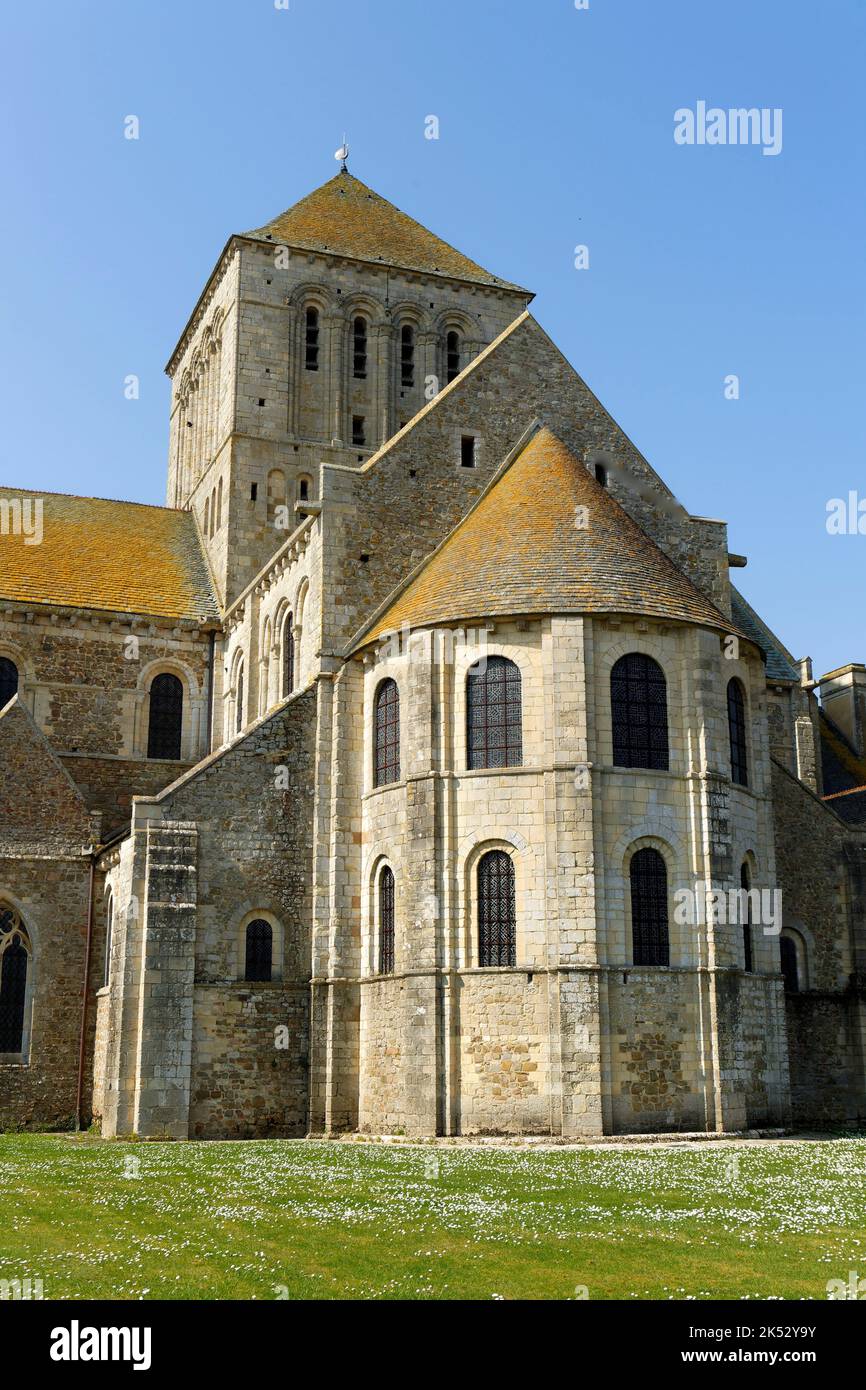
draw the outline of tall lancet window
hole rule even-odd
[[[317,371],[319,364],[319,311],[313,306],[307,308],[305,316],[305,366],[307,371]]]
[[[24,1050],[28,974],[31,960],[31,948],[27,933],[17,913],[7,906],[0,904],[0,1054],[21,1055]]]
[[[395,885],[393,871],[386,864],[379,875],[379,973],[385,974],[393,973],[395,966]]]
[[[401,385],[405,387],[413,387],[415,382],[415,332],[412,324],[403,324],[401,331]]]
[[[483,855],[478,866],[478,906],[479,966],[508,966],[516,965],[516,909],[514,864],[510,856],[503,850],[493,850]]]
[[[670,962],[667,869],[662,855],[654,848],[641,848],[632,856],[630,868],[633,961],[636,966],[668,966]]]

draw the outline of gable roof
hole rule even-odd
[[[488,617],[552,613],[619,613],[695,622],[728,632],[737,630],[675,565],[549,429],[541,427],[496,476],[467,515],[397,593],[353,644],[356,648],[406,624],[415,627]],[[586,508],[586,527],[578,526],[580,507]]]
[[[0,506],[5,514],[14,502],[42,502],[42,543],[27,545],[25,534],[0,534],[0,599],[197,620],[217,619],[219,611],[192,513],[148,505],[2,487],[0,491]]]
[[[488,272],[346,171],[342,171],[333,178],[263,226],[241,235],[258,240],[269,240],[304,249],[444,276],[510,290],[529,295],[527,291]]]

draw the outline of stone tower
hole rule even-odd
[[[400,429],[517,316],[531,298],[530,293],[487,272],[345,171],[260,228],[230,238],[166,367],[172,383],[167,505],[193,510],[197,518],[220,601],[229,608],[319,497],[319,466],[324,462],[357,468]]]

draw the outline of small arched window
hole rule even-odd
[[[178,677],[170,673],[162,673],[154,678],[150,687],[147,757],[151,758],[179,759],[181,755],[181,746],[183,715],[183,686]]]
[[[400,721],[399,692],[395,680],[388,678],[381,682],[375,695],[374,760],[374,783],[376,787],[400,781]]]
[[[516,766],[522,762],[522,733],[521,678],[519,668],[510,659],[494,655],[485,658],[469,671],[467,678],[467,761],[470,769]]]
[[[235,722],[235,731],[240,733],[244,726],[244,664],[242,659],[238,664],[236,679],[236,699]]]
[[[203,533],[206,540],[209,536],[210,504],[210,497],[205,498],[203,521]]]
[[[245,980],[252,982],[270,982],[272,978],[273,931],[270,923],[263,919],[255,919],[246,926],[245,953]]]
[[[461,342],[459,332],[452,330],[447,333],[446,340],[446,382],[450,383],[461,373]]]
[[[353,329],[353,375],[355,379],[365,379],[367,375],[367,321],[362,315],[354,318]]]
[[[637,966],[668,966],[670,962],[668,911],[667,869],[663,857],[656,849],[646,847],[636,851],[631,860],[630,871],[633,963]]]
[[[222,507],[223,485],[222,477],[219,479],[217,491],[216,523],[216,529],[219,530],[221,526],[222,516]]]
[[[514,966],[516,962],[516,923],[515,878],[513,860],[504,850],[493,850],[483,855],[478,866],[478,904],[479,966]]]
[[[752,910],[750,894],[751,886],[751,875],[748,862],[744,861],[741,867],[740,875],[742,910],[742,923],[744,958],[744,971],[751,973],[753,969]]]
[[[0,904],[0,1054],[21,1054],[24,1049],[25,1012],[27,996],[28,970],[30,966],[30,942],[17,913]]]
[[[401,331],[401,384],[405,387],[413,387],[415,380],[415,334],[414,327],[410,324],[403,324]]]
[[[108,986],[110,982],[113,929],[113,893],[109,893],[106,909],[106,926],[104,972],[104,985]]]
[[[309,479],[305,477],[301,477],[298,482],[298,501],[305,502],[309,500]]]
[[[799,993],[803,984],[797,938],[790,932],[783,929],[779,939],[780,957],[780,964],[784,982],[785,993]]]
[[[665,676],[660,666],[651,658],[641,653],[629,653],[618,660],[611,670],[611,699],[613,734],[613,761],[616,766],[667,770],[669,765],[666,690]]]
[[[743,786],[748,786],[748,769],[745,706],[745,699],[742,684],[737,678],[733,678],[728,682],[727,691],[728,723],[729,731],[731,770],[732,781]]]
[[[19,681],[18,669],[13,661],[6,657],[0,657],[0,708],[4,707],[17,693]]]
[[[384,974],[393,973],[395,966],[395,885],[393,872],[387,864],[380,873],[379,884],[379,973]]]
[[[282,629],[282,694],[284,698],[291,694],[294,687],[295,645],[292,613],[288,612],[285,617]]]
[[[600,463],[596,463],[594,466],[594,472],[596,480],[602,487],[607,487],[608,477],[607,470],[604,464]]]
[[[309,371],[317,371],[319,363],[319,311],[311,306],[306,309],[305,320],[305,368]]]

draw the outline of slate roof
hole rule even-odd
[[[127,502],[2,487],[0,491],[0,529],[13,503],[42,500],[42,543],[28,545],[24,534],[11,534],[11,520],[0,535],[0,598],[35,604],[46,604],[197,620],[217,619],[219,610],[191,512]]]
[[[555,613],[619,613],[682,620],[731,632],[731,622],[700,592],[549,429],[541,428],[491,483],[468,514],[414,574],[354,645],[359,646],[405,624],[413,627],[498,616]],[[578,507],[586,507],[587,529],[578,528]]]
[[[529,295],[529,291],[493,275],[421,225],[348,172],[343,171],[263,226],[241,235],[260,240],[268,240],[303,249],[398,267],[516,291]]]
[[[735,587],[731,585],[732,614],[737,626],[751,638],[764,652],[766,660],[766,673],[768,680],[791,681],[799,684],[800,676],[799,669],[784,647]]]

